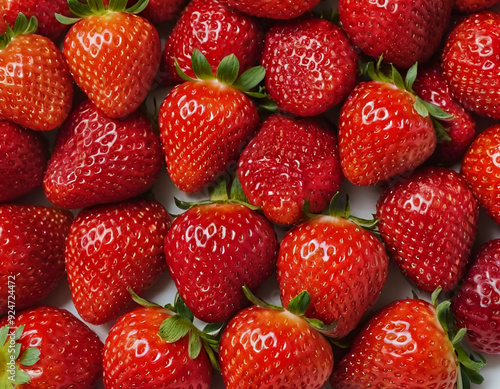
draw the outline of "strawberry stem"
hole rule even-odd
[[[127,8],[127,0],[110,0],[107,9],[102,0],[86,0],[86,4],[77,0],[67,0],[69,9],[76,17],[69,17],[56,13],[55,16],[60,23],[67,25],[73,24],[84,18],[94,15],[102,16],[110,12],[124,12],[134,14],[139,13],[146,8],[149,0],[139,0],[131,7]]]
[[[5,49],[11,41],[14,38],[20,35],[29,34],[35,33],[38,27],[38,23],[37,18],[33,16],[28,20],[26,16],[22,13],[19,13],[16,19],[12,28],[7,24],[7,29],[5,33],[0,36],[0,50]]]

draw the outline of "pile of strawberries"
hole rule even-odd
[[[0,0],[0,185],[0,386],[26,388],[268,388],[468,388],[483,381],[480,370],[500,353],[500,79],[500,16],[496,0],[341,0],[321,3],[317,0]],[[400,298],[399,285],[390,284],[395,272],[411,285],[415,296]],[[349,201],[349,193],[374,214],[365,219]],[[380,304],[383,289],[391,302]],[[148,301],[161,295],[173,301]]]

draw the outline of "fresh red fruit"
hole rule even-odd
[[[324,210],[340,187],[343,177],[340,165],[337,142],[335,132],[327,123],[314,119],[298,119],[275,113],[265,121],[261,128],[242,153],[239,160],[237,172],[244,193],[252,205],[261,206],[265,216],[273,222],[284,225],[296,224],[305,216],[303,210],[304,203],[307,199],[310,212],[319,213]]]
[[[152,186],[158,176],[163,165],[163,155],[160,141],[149,118],[139,110],[124,118],[112,119],[103,114],[91,101],[87,100],[76,107],[58,134],[53,152],[48,163],[43,183],[46,196],[52,203],[65,208],[75,209],[100,204],[125,200],[143,193]]]
[[[264,70],[258,67],[250,69],[238,78],[238,61],[234,55],[226,57],[218,67],[216,79],[213,75],[209,63],[200,51],[195,50],[192,57],[194,74],[199,78],[189,80],[173,88],[165,98],[160,108],[159,117],[160,138],[162,142],[168,172],[174,184],[183,192],[197,192],[213,181],[237,160],[240,152],[260,125],[260,118],[255,104],[243,91],[248,90],[257,85],[264,77]],[[244,77],[248,72],[253,73],[248,77]]]
[[[489,216],[500,225],[500,203],[498,200],[500,196],[500,125],[496,124],[487,128],[476,137],[464,156],[461,167],[461,172],[465,177],[469,183],[475,196],[479,202],[484,208]]]
[[[167,38],[162,56],[161,69],[162,83],[171,84],[182,82],[182,78],[177,74],[175,60],[182,71],[190,77],[195,77],[191,65],[191,56],[194,49],[198,49],[208,60],[214,73],[221,60],[232,53],[238,58],[241,73],[259,63],[263,44],[263,34],[256,20],[216,0],[192,0],[177,21],[172,31]]]
[[[2,338],[1,356],[4,370],[0,380],[4,387],[29,388],[63,388],[88,389],[96,387],[102,373],[102,362],[103,344],[96,333],[70,312],[64,309],[45,305],[22,311],[14,316],[6,316],[0,322],[0,326],[10,326],[9,334],[5,333],[6,338]],[[4,364],[11,359],[12,352],[7,348],[14,343],[20,347],[19,355],[15,368]],[[15,386],[11,380],[15,374]]]
[[[158,32],[154,26],[143,17],[128,12],[125,2],[112,2],[116,7],[104,9],[101,0],[93,1],[83,4],[76,0],[69,0],[70,11],[80,18],[75,24],[75,19],[57,16],[62,23],[74,23],[69,30],[64,39],[63,51],[74,79],[76,83],[89,98],[103,113],[112,118],[123,117],[135,111],[144,101],[150,89],[158,69],[161,55],[161,46]],[[141,6],[134,11],[139,13],[145,5],[145,1],[140,0]]]
[[[416,62],[422,63],[428,60],[438,48],[441,40],[450,22],[453,0],[413,0],[391,1],[357,0],[339,0],[338,9],[342,26],[353,43],[366,54],[377,59],[382,55],[385,62],[390,63],[399,68],[409,68]]]
[[[0,39],[0,92],[0,112],[2,117],[31,130],[51,130],[57,127],[65,120],[71,109],[73,93],[73,83],[68,66],[62,53],[52,40],[46,37],[32,33],[36,30],[37,24],[36,19],[32,18],[28,21],[24,15],[20,14],[13,29],[9,29]]]
[[[479,13],[468,16],[454,28],[446,40],[445,46],[442,52],[442,68],[452,94],[465,108],[478,114],[500,120],[500,76],[498,72],[500,65],[500,57],[498,53],[500,49],[500,13],[484,11]]]
[[[152,24],[158,25],[164,22],[173,20],[180,14],[187,2],[187,0],[149,0],[146,7],[140,12],[140,16],[141,16],[149,20]],[[137,1],[133,0],[127,0],[127,7],[133,6]],[[107,7],[109,4],[109,0],[103,0],[104,5]]]
[[[48,158],[48,144],[40,133],[36,133],[21,127],[9,121],[0,119],[0,202],[8,201],[16,199],[30,192],[37,187],[41,186]]]
[[[266,34],[264,50],[261,63],[266,71],[265,88],[281,110],[299,116],[315,116],[323,113],[343,101],[355,86],[358,69],[358,57],[354,48],[343,31],[333,23],[321,18],[309,16],[292,20],[284,21],[273,26]]]
[[[415,299],[406,299],[393,302],[375,314],[357,336],[350,350],[338,363],[330,379],[333,389],[372,388],[401,388],[424,389],[432,388],[455,389],[459,372],[457,358],[452,344],[436,316],[436,308],[426,301]]]
[[[74,304],[82,319],[89,323],[97,325],[105,323],[117,317],[126,310],[133,306],[133,301],[127,289],[131,288],[140,295],[149,288],[163,273],[166,267],[163,251],[163,242],[171,222],[170,217],[164,207],[155,200],[135,200],[126,202],[93,207],[82,210],[75,219],[69,233],[65,250],[65,257],[68,280]]]
[[[389,258],[381,242],[374,234],[344,217],[325,215],[317,215],[288,231],[280,245],[277,266],[277,275],[282,304],[286,307],[291,300],[305,290],[310,294],[311,304],[306,314],[307,317],[317,319],[328,325],[336,321],[337,325],[329,335],[336,338],[343,338],[356,327],[365,313],[374,305],[378,298],[387,278]]]
[[[189,337],[185,336],[174,342],[168,342],[159,335],[159,330],[163,322],[172,316],[171,312],[159,306],[149,307],[138,307],[120,317],[115,323],[107,336],[104,348],[104,384],[107,389],[136,387],[143,388],[209,389],[212,376],[212,366],[203,348],[195,359],[191,359],[188,353],[189,343]]]
[[[416,172],[404,180],[399,182],[385,191],[380,198],[377,204],[378,229],[385,246],[395,263],[406,277],[413,281],[422,291],[431,292],[440,287],[446,291],[452,290],[462,278],[475,240],[479,216],[479,206],[466,180],[458,173],[445,167],[427,167]]]
[[[312,11],[314,7],[318,4],[320,0],[223,0],[223,2],[236,9],[247,14],[263,18],[280,19],[291,19],[304,14],[309,11]]]
[[[451,307],[453,313],[460,327],[467,327],[466,337],[469,344],[474,350],[484,353],[493,354],[500,354],[500,320],[497,307],[500,296],[498,285],[500,278],[500,239],[494,239],[483,244],[475,256],[464,280],[456,291]]]
[[[0,315],[6,314],[13,306],[18,310],[36,304],[53,292],[65,276],[64,255],[65,242],[74,216],[68,211],[43,206],[14,204],[1,204],[0,209],[0,265]]]
[[[455,0],[454,6],[454,10],[464,13],[472,13],[482,11],[492,7],[500,1],[498,0]]]

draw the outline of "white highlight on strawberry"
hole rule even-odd
[[[9,62],[5,67],[4,72],[0,72],[0,84],[7,84],[7,77],[17,77],[21,78],[24,77],[23,66],[25,66],[20,63],[12,62]]]
[[[476,292],[480,298],[480,306],[483,308],[488,308],[493,302],[496,306],[500,304],[500,287],[499,289],[500,279],[492,278],[488,270],[483,276],[483,274],[479,274],[474,277],[474,281],[477,285]],[[495,294],[497,298],[494,302],[494,294]]]
[[[219,39],[219,35],[222,30],[222,24],[219,20],[223,20],[225,16],[220,12],[213,12],[213,16],[208,20],[202,19],[202,14],[196,11],[191,13],[194,20],[192,23],[193,28],[192,32],[193,36],[201,43],[205,43],[209,41],[216,41]],[[201,24],[204,28],[202,31],[199,27]],[[188,56],[192,53],[186,53]],[[215,28],[213,27],[218,26]]]
[[[83,31],[79,31],[76,36],[81,45],[89,52],[91,56],[95,58],[99,56],[100,51],[102,48],[103,44],[109,45],[113,38],[113,33],[106,29],[101,33],[94,32],[93,34],[87,34]],[[117,37],[120,40],[116,42],[116,46],[120,46],[121,42],[121,38]]]
[[[272,332],[267,333],[263,334],[259,328],[253,330],[249,329],[243,332],[240,337],[240,343],[244,346],[245,350],[249,344],[255,352],[260,352],[263,350],[271,348],[277,346],[278,342],[276,335]]]
[[[479,56],[483,57],[487,57],[493,55],[492,39],[490,36],[476,35],[475,39],[475,43],[476,47],[470,48],[470,51],[474,53],[478,53]]]
[[[189,226],[186,230],[185,234],[185,238],[186,242],[190,242],[193,239],[195,239],[196,245],[198,247],[206,247],[207,242],[217,233],[217,227],[214,222],[205,228],[198,226]],[[226,236],[226,229],[223,225],[220,228],[220,235],[223,240]]]
[[[362,112],[362,120],[365,125],[368,125],[376,121],[386,120],[389,116],[388,110],[384,107],[379,108],[375,108],[375,104],[373,101],[368,103],[363,107]]]
[[[487,153],[489,157],[490,157],[492,162],[496,167],[500,167],[500,150],[489,150],[488,148]]]
[[[396,13],[398,9],[398,4],[389,0],[369,0],[369,3],[377,6],[381,8],[383,8],[392,13]]]
[[[90,229],[89,229],[87,233],[81,238],[80,243],[81,246],[89,257],[94,252],[99,250],[103,244],[111,243],[114,239],[114,231],[116,228],[117,236],[121,235],[121,227],[117,226],[114,228],[108,228],[103,225],[99,225]]]
[[[404,351],[398,352],[393,351],[388,354],[398,357],[402,355],[415,353],[417,350],[417,343],[413,340],[411,332],[409,331],[411,327],[410,323],[402,320],[397,320],[386,325],[383,329],[387,334],[384,339],[384,343],[394,346],[400,351],[404,348]]]
[[[177,106],[178,104],[179,112],[180,114],[183,119],[186,119],[194,114],[195,114],[198,110],[200,115],[204,114],[205,108],[202,104],[197,104],[199,103],[195,100],[191,100],[187,101],[187,97],[186,96],[182,96],[179,100]]]
[[[434,198],[434,194],[430,192],[430,198],[426,199],[425,197],[418,193],[412,195],[404,204],[404,208],[407,209],[409,208],[411,211],[416,212],[423,214],[427,213],[430,205],[431,205]]]
[[[317,239],[314,239],[302,245],[301,250],[301,257],[306,260],[315,254],[318,250],[322,250],[324,252],[321,256],[324,262],[327,262],[331,256],[336,254],[336,247],[332,245],[329,245],[324,241],[320,243]]]

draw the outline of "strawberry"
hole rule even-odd
[[[71,226],[65,250],[65,259],[68,279],[74,305],[80,315],[86,322],[97,325],[105,323],[117,317],[124,311],[133,306],[133,301],[127,290],[131,288],[140,294],[147,290],[162,274],[166,268],[163,250],[163,241],[171,222],[170,217],[162,205],[154,200],[132,200],[127,202],[98,206],[84,209],[78,215]]]
[[[451,164],[459,161],[476,136],[475,125],[475,121],[471,114],[460,105],[452,96],[440,65],[436,62],[432,62],[421,68],[414,83],[413,88],[417,95],[424,100],[429,102],[454,116],[453,118],[441,121],[440,124],[446,129],[449,139],[443,139],[437,143],[435,151],[430,160],[438,164]]]
[[[277,387],[312,389],[320,388],[328,379],[333,367],[334,359],[331,346],[326,338],[321,335],[304,315],[309,301],[306,293],[300,295],[285,309],[253,299],[254,305],[239,312],[230,321],[222,334],[219,347],[219,355],[220,369],[226,389],[266,388]]]
[[[34,189],[41,186],[48,158],[48,146],[41,134],[26,129],[6,120],[0,120],[0,202],[8,201],[16,199],[30,192]]]
[[[165,254],[170,274],[183,300],[197,318],[206,322],[225,322],[248,303],[241,289],[244,284],[253,291],[263,284],[275,269],[277,250],[277,236],[271,223],[260,214],[239,202],[233,186],[231,197],[225,192],[225,181],[221,182],[211,197],[211,202],[188,204],[179,203],[183,208],[190,207],[187,211],[176,217],[165,239]]]
[[[358,69],[358,57],[354,48],[343,31],[333,23],[321,18],[309,16],[291,20],[283,21],[274,25],[266,34],[264,49],[261,62],[266,71],[265,88],[281,110],[299,116],[314,116],[325,112],[344,100],[355,86]]]
[[[263,18],[280,19],[291,19],[300,16],[313,9],[321,0],[223,0],[223,2],[236,9],[247,14]]]
[[[243,191],[252,205],[261,206],[266,217],[273,222],[284,225],[296,224],[305,216],[303,210],[304,201],[308,200],[309,210],[314,213],[322,212],[339,188],[343,178],[341,169],[335,132],[326,122],[306,118],[300,119],[274,114],[265,121],[259,131],[243,151],[239,159],[237,172]]]
[[[164,84],[174,84],[184,81],[176,72],[176,61],[181,70],[190,77],[194,77],[194,73],[191,67],[191,55],[196,48],[208,59],[214,73],[223,58],[231,54],[237,56],[240,66],[240,73],[259,63],[263,44],[263,34],[259,25],[252,17],[241,13],[217,0],[193,0],[188,5],[176,23],[172,31],[167,38],[162,55],[162,60],[160,69]]]
[[[494,354],[500,354],[500,319],[497,313],[497,304],[500,298],[500,293],[497,282],[500,278],[500,239],[494,239],[484,243],[476,254],[461,285],[457,289],[451,307],[452,311],[460,326],[467,328],[466,338],[470,346],[475,350],[483,353]]]
[[[138,111],[124,118],[113,119],[103,114],[92,101],[86,100],[77,106],[59,132],[53,152],[48,162],[43,184],[46,196],[53,203],[63,207],[73,209],[129,199],[146,191],[152,186],[159,174],[163,164],[163,156],[160,142],[151,122],[146,115]]]
[[[93,331],[79,319],[67,310],[51,306],[43,305],[4,317],[0,322],[0,352],[2,364],[2,373],[0,380],[3,388],[63,388],[88,389],[96,387],[98,381],[102,373],[102,361],[103,343]]]
[[[454,10],[464,13],[472,13],[482,11],[488,8],[492,7],[500,1],[498,0],[455,0],[454,6]]]
[[[338,9],[341,23],[352,42],[366,54],[375,58],[382,56],[385,61],[399,68],[409,68],[416,62],[422,63],[428,60],[438,48],[441,40],[450,22],[454,0],[400,0],[396,2],[367,0],[339,0]]]
[[[500,76],[497,71],[500,66],[500,58],[498,54],[500,47],[500,13],[484,11],[480,13],[470,15],[456,25],[446,40],[441,57],[443,71],[452,94],[465,108],[478,114],[500,120]]]
[[[352,331],[360,321],[362,317],[374,304],[378,298],[387,278],[389,258],[380,240],[371,232],[361,226],[372,227],[365,221],[352,217],[348,209],[343,212],[335,211],[331,206],[329,215],[315,215],[287,232],[280,244],[277,265],[277,275],[282,304],[286,307],[292,299],[303,291],[308,291],[312,302],[305,316],[320,320],[325,324],[337,323],[336,327],[328,335],[335,338],[342,338]]]
[[[43,206],[15,204],[0,204],[0,261],[1,265],[0,276],[0,316],[6,314],[14,304],[16,309],[20,310],[39,302],[53,292],[65,276],[64,255],[64,249],[70,226],[73,220],[73,215],[68,211]]]
[[[142,17],[134,14],[140,12],[147,5],[147,0],[140,0],[132,7],[126,8],[126,1],[111,0],[108,8],[103,7],[102,0],[89,0],[83,5],[77,0],[68,0],[70,10],[78,18],[68,18],[58,14],[56,16],[61,23],[72,25],[64,39],[63,51],[74,79],[76,83],[89,98],[103,113],[112,118],[123,117],[133,112],[141,105],[149,91],[158,69],[161,55],[161,46],[158,32],[152,24]]]
[[[500,203],[497,201],[500,196],[500,167],[498,159],[500,154],[500,125],[496,124],[489,127],[480,133],[474,140],[464,156],[461,166],[461,172],[465,177],[469,183],[475,196],[487,213],[496,223],[500,224]]]
[[[264,77],[264,70],[260,67],[251,68],[237,78],[239,64],[234,54],[224,58],[217,69],[217,79],[213,75],[210,64],[199,50],[194,50],[192,57],[193,70],[198,79],[192,79],[184,75],[186,81],[173,88],[165,98],[160,108],[159,117],[160,138],[162,142],[168,172],[174,184],[184,192],[197,192],[213,181],[228,168],[230,164],[236,160],[241,150],[261,124],[255,103],[243,92],[249,90],[258,84]]]
[[[428,167],[417,171],[384,192],[377,203],[377,216],[380,235],[391,257],[404,275],[414,282],[422,291],[431,292],[440,287],[446,291],[452,290],[458,283],[464,274],[475,238],[479,220],[479,206],[466,180],[459,173],[444,167]]]
[[[24,14],[19,14],[13,28],[8,27],[6,33],[0,36],[0,83],[2,87],[0,91],[0,111],[2,117],[22,126],[34,130],[51,130],[57,127],[65,120],[71,109],[73,93],[73,83],[69,69],[62,53],[56,45],[48,38],[34,33],[37,27],[37,19],[33,17],[28,21]]]
[[[155,25],[159,25],[164,22],[174,20],[181,12],[183,8],[186,4],[187,0],[149,0],[145,8],[140,12],[140,16],[145,18]],[[133,0],[127,0],[127,7],[132,7],[135,1]],[[103,0],[103,4],[106,6],[109,6],[109,0]]]

